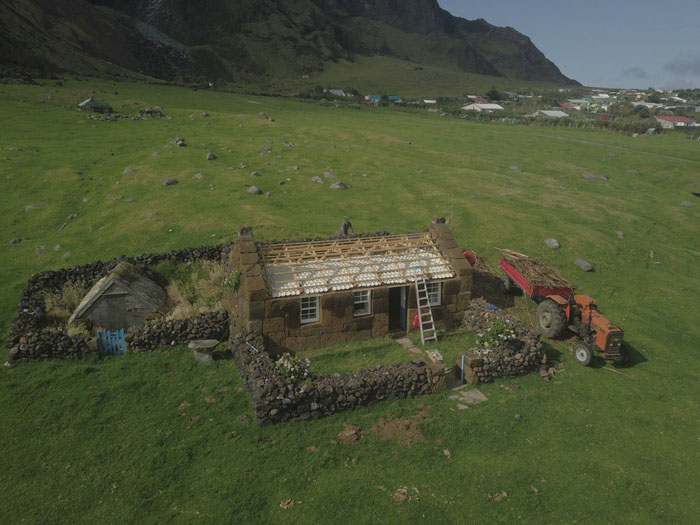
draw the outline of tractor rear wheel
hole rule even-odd
[[[589,346],[581,343],[574,344],[573,352],[573,356],[576,361],[583,366],[588,366],[592,358],[592,352]]]
[[[560,306],[551,299],[546,299],[538,305],[536,313],[536,321],[540,333],[546,337],[552,338],[558,336],[562,331],[566,321],[564,312]]]

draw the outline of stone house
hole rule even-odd
[[[69,323],[82,320],[87,322],[92,328],[102,328],[111,330],[142,325],[149,318],[166,314],[169,309],[169,300],[166,291],[156,283],[147,277],[135,266],[126,262],[120,262],[108,275],[100,279],[89,291],[69,319]]]
[[[242,227],[231,253],[230,265],[240,272],[240,285],[237,294],[237,307],[232,319],[231,334],[239,331],[262,332],[267,350],[273,354],[383,336],[392,333],[405,333],[412,329],[411,322],[417,312],[415,279],[418,274],[425,276],[433,318],[438,329],[458,324],[471,299],[472,269],[442,218],[435,219],[427,232],[398,235],[377,235],[303,242],[255,243],[250,227]]]

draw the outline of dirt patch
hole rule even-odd
[[[362,436],[362,429],[355,425],[349,425],[344,423],[344,429],[338,434],[338,438],[341,443],[346,444],[351,444],[356,442],[360,440]]]
[[[415,443],[428,443],[427,439],[420,431],[419,426],[422,420],[426,418],[428,414],[428,407],[421,406],[419,411],[414,415],[409,418],[395,418],[389,417],[379,421],[373,425],[372,432],[383,439],[390,440],[396,440],[400,446],[405,447],[409,446]]]

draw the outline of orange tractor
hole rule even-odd
[[[584,366],[590,363],[594,351],[598,351],[604,359],[617,363],[624,363],[628,356],[623,343],[624,332],[599,312],[596,301],[587,295],[575,295],[575,288],[562,278],[555,269],[537,260],[510,250],[501,250],[503,255],[500,262],[500,267],[505,273],[501,280],[502,290],[507,293],[516,286],[538,303],[536,314],[536,322],[540,333],[546,337],[553,338],[558,336],[567,328],[576,334],[580,341],[573,346],[573,358]]]

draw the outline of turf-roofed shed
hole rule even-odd
[[[412,329],[412,321],[417,311],[415,279],[421,273],[426,279],[431,308],[437,329],[458,324],[471,299],[472,269],[443,220],[436,217],[427,232],[398,235],[355,236],[350,238],[278,243],[255,243],[250,227],[242,227],[231,254],[231,265],[241,273],[236,313],[232,318],[232,333],[241,330],[264,333],[267,351],[274,354],[384,336],[391,332],[404,333]]]
[[[69,319],[69,323],[81,320],[86,321],[94,328],[114,329],[127,328],[143,324],[146,319],[155,315],[163,315],[169,311],[169,300],[167,294],[163,288],[147,277],[135,266],[127,262],[120,262],[108,275],[100,279],[89,291]]]

